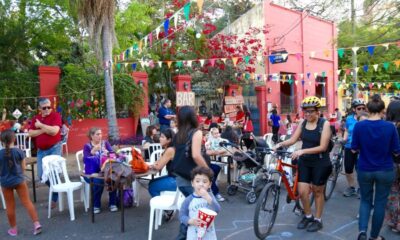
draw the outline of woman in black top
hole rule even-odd
[[[328,147],[331,135],[329,122],[322,118],[318,118],[321,105],[319,98],[312,96],[304,99],[302,103],[302,108],[305,115],[305,120],[300,123],[295,132],[290,139],[276,145],[275,148],[290,146],[294,144],[301,138],[302,140],[302,149],[292,153],[292,160],[298,159],[298,190],[304,210],[304,217],[297,226],[298,229],[306,229],[310,232],[314,232],[319,230],[323,227],[321,219],[324,203],[324,188],[332,169],[331,163],[329,157]],[[316,207],[316,213],[314,218],[311,211],[309,195],[311,188],[315,197]]]

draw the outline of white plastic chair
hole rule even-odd
[[[80,176],[80,180],[83,185],[85,195],[81,195],[81,201],[83,201],[85,206],[85,211],[87,212],[89,208],[89,201],[87,201],[84,200],[86,196],[86,199],[89,200],[90,198],[90,184],[86,182],[83,176]],[[83,150],[79,150],[81,151],[76,152],[75,156],[76,156],[77,165],[78,167],[79,173],[83,173],[85,172],[84,167],[84,162],[83,165],[83,170],[80,163],[82,159],[83,161]]]
[[[17,133],[16,135],[15,133],[16,139],[16,143],[18,148],[25,152],[26,157],[31,157],[31,137],[29,137],[28,133]]]
[[[272,133],[268,133],[264,135],[263,138],[265,140],[269,147],[272,147],[274,144],[272,140],[273,135]]]
[[[62,143],[61,149],[63,154],[64,146],[66,150],[66,156],[68,156],[68,147],[67,143],[69,134],[69,131],[68,131],[65,136],[65,139]]]
[[[0,187],[0,197],[2,201],[2,205],[5,210],[6,208],[6,206],[4,196]]]
[[[150,211],[149,230],[148,239],[151,240],[152,236],[153,224],[156,231],[160,225],[161,227],[162,215],[163,211],[166,210],[179,210],[179,204],[182,193],[181,193],[178,188],[175,193],[176,194],[166,194],[158,196],[151,198],[150,203]]]
[[[153,144],[149,144],[147,149],[146,150],[148,154],[149,158],[154,151],[162,149],[162,148],[161,144],[157,143],[151,143]],[[150,159],[148,160],[151,161]]]
[[[83,196],[84,194],[84,190],[83,186],[81,182],[71,182],[69,178],[66,166],[66,161],[63,157],[56,155],[50,155],[43,158],[43,164],[44,168],[48,168],[49,169],[48,173],[48,177],[50,182],[49,197],[48,210],[48,218],[52,217],[51,216],[51,199],[53,192],[59,192],[59,210],[62,211],[63,209],[63,198],[62,193],[67,193],[68,200],[68,204],[70,215],[70,220],[73,221],[75,220],[74,205],[73,192],[80,189]],[[64,181],[59,177],[62,173]],[[84,195],[84,202],[88,201]]]
[[[156,161],[160,159],[162,152],[163,154],[163,149],[159,149],[154,151],[153,151],[151,155],[150,156],[150,161],[146,164],[150,165],[154,164]],[[159,173],[156,174],[153,178],[156,178],[161,176],[166,175],[167,171],[165,165],[161,172],[161,174]],[[142,178],[140,179],[143,179],[151,180],[153,176],[147,176]]]

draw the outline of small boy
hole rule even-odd
[[[209,192],[211,185],[212,180],[214,175],[212,170],[208,168],[202,167],[197,167],[191,171],[191,181],[194,193],[187,197],[184,201],[181,207],[180,212],[179,218],[182,223],[188,226],[187,235],[187,240],[197,240],[198,238],[197,234],[198,228],[203,222],[202,220],[198,218],[198,210],[201,208],[207,208],[212,210],[218,213],[220,210],[220,206],[213,194]],[[202,240],[217,240],[214,224],[213,222],[208,228]]]

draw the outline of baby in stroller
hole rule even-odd
[[[211,128],[209,134],[209,136],[206,143],[205,142],[206,151],[207,155],[211,156],[220,155],[224,155],[228,152],[225,149],[220,146],[220,142],[224,141],[223,140],[220,136],[220,134],[218,128]]]

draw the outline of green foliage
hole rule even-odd
[[[134,82],[131,76],[127,74],[122,73],[114,75],[114,92],[116,105],[116,109],[123,109],[128,111],[135,116],[139,116],[139,111],[142,107],[144,102],[144,96],[142,88]]]

